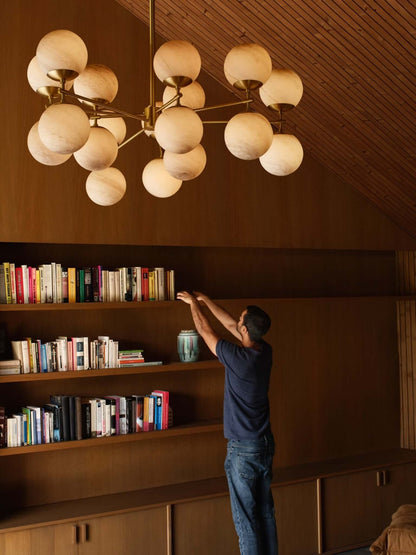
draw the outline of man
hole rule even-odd
[[[238,535],[241,555],[277,555],[277,536],[273,500],[270,488],[274,450],[274,442],[270,427],[268,395],[269,382],[272,363],[272,347],[261,338],[270,328],[270,318],[263,310],[255,306],[248,306],[241,314],[238,322],[227,312],[202,293],[197,292],[193,295],[184,291],[177,294],[179,299],[190,305],[192,316],[197,330],[209,348],[219,359],[225,368],[224,411],[224,434],[228,441],[225,469],[229,487],[234,526]],[[198,301],[203,302],[225,328],[241,341],[240,346],[220,338],[212,328],[207,318],[202,312]]]

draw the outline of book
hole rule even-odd
[[[142,292],[142,300],[144,301],[148,301],[149,299],[149,268],[145,267],[141,267],[141,278],[142,288],[141,286]]]
[[[16,273],[16,294],[17,304],[24,304],[24,289],[23,276],[23,272],[22,267],[17,267],[15,271]],[[0,291],[1,289],[1,283],[0,285]],[[1,269],[0,267],[0,271],[1,273]]]
[[[136,267],[132,267],[132,301],[137,302],[141,302],[142,300],[142,290],[141,267],[134,266]]]
[[[88,400],[82,398],[81,403],[81,407],[82,429],[82,439],[91,438],[91,405]]]
[[[83,269],[84,277],[84,302],[92,302],[93,300],[93,285],[92,268],[90,267],[86,267]]]
[[[92,302],[100,302],[103,300],[102,293],[102,269],[101,265],[92,267]]]
[[[61,420],[60,433],[61,441],[68,441],[71,437],[70,433],[69,398],[67,395],[62,395],[50,395],[50,401],[51,403],[60,407]]]
[[[68,284],[68,302],[71,303],[75,303],[76,301],[77,294],[76,279],[76,268],[72,267],[68,267],[67,271],[68,277],[67,276]]]
[[[162,301],[166,300],[166,285],[165,280],[166,278],[165,273],[165,269],[162,267],[156,267],[155,270],[155,278],[157,285],[156,289],[157,293],[156,300]]]
[[[6,281],[4,263],[0,264],[0,303],[5,304],[7,303],[6,285]]]
[[[16,280],[15,267],[15,263],[10,263],[10,278],[11,290],[12,304],[16,304],[17,302],[16,289]]]
[[[0,375],[9,375],[20,374],[21,372],[21,361],[19,360],[4,360],[0,361]]]
[[[60,442],[63,438],[63,433],[62,410],[62,406],[57,403],[49,403],[45,404],[43,408],[48,411],[53,415],[52,419],[52,433],[51,438],[52,442]]]
[[[154,415],[155,397],[151,395],[144,395],[143,412],[143,431],[145,432],[154,430]]]
[[[10,263],[8,262],[4,262],[3,264],[4,270],[5,289],[6,303],[11,305],[12,301],[11,288],[10,267]]]
[[[45,303],[53,303],[53,289],[52,268],[52,264],[44,264],[39,267],[43,269],[43,280],[41,284],[41,297]]]
[[[13,358],[20,361],[21,365],[22,373],[26,374],[30,373],[30,365],[29,356],[28,345],[26,340],[12,340],[11,342]]]
[[[31,424],[32,444],[42,444],[42,438],[41,415],[41,408],[37,406],[27,406],[26,408],[31,411]]]
[[[157,415],[156,422],[157,426],[156,429],[164,430],[169,428],[169,391],[163,390],[154,390],[151,394],[157,397]]]
[[[68,269],[66,268],[62,268],[62,282],[61,286],[62,292],[62,302],[64,303],[68,303]]]
[[[148,295],[148,299],[149,301],[153,301],[157,300],[156,297],[156,288],[157,282],[155,278],[155,270],[149,268],[148,273],[148,291],[149,291]]]
[[[84,370],[84,361],[85,363],[84,356],[84,338],[80,337],[71,337],[72,345],[72,354],[73,370]]]
[[[0,448],[2,448],[6,446],[7,440],[6,419],[5,408],[2,406],[0,406]]]

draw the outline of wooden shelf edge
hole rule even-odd
[[[136,375],[152,373],[175,372],[184,371],[222,368],[223,367],[217,359],[185,363],[181,362],[176,362],[157,365],[146,365],[146,363],[137,367],[119,368],[113,368],[93,370],[82,370],[62,372],[37,373],[6,375],[0,375],[0,383],[14,383],[31,381],[81,379],[85,378],[106,377],[126,375]]]
[[[377,469],[394,465],[416,462],[416,450],[403,449],[398,448],[389,450],[366,453],[325,461],[319,461],[312,463],[303,465],[281,468],[275,468],[273,472],[274,476],[273,484],[277,486],[314,480],[320,478],[327,478],[362,471]]]
[[[5,304],[0,304],[0,312],[5,311],[5,312],[44,311],[113,310],[132,310],[154,308],[170,308],[181,305],[181,301],[175,300],[169,301],[118,302],[65,303]],[[215,302],[236,302],[248,304],[253,303],[276,301],[282,302],[305,301],[327,301],[346,300],[351,301],[370,300],[389,300],[393,301],[408,300],[415,300],[416,296],[410,295],[359,295],[345,296],[334,295],[330,296],[310,296],[288,297],[227,298],[215,299]]]
[[[166,430],[162,430],[147,432],[143,432],[99,438],[90,438],[81,440],[65,441],[54,443],[17,447],[8,447],[0,449],[0,457],[33,454],[51,451],[58,451],[72,449],[83,448],[104,447],[116,444],[120,444],[151,440],[162,440],[174,437],[193,435],[223,431],[222,423],[218,420],[211,420],[178,426],[174,426]]]
[[[35,303],[13,304],[0,303],[0,312],[5,311],[5,312],[14,311],[18,312],[33,311],[52,311],[105,310],[132,310],[154,308],[167,308],[179,305],[182,301],[167,301],[117,302],[107,302],[61,303]]]

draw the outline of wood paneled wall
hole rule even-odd
[[[401,300],[397,302],[397,326],[400,370],[400,386],[401,426],[400,430],[401,448],[416,449],[416,302],[413,298],[408,300]],[[402,295],[416,295],[416,251],[401,251],[396,253],[396,264],[398,293]]]
[[[307,155],[301,168],[291,176],[279,179],[264,172],[257,161],[245,162],[235,159],[226,149],[222,139],[222,127],[207,126],[203,140],[208,156],[207,168],[197,180],[184,183],[179,193],[170,199],[155,199],[146,192],[141,183],[141,174],[145,164],[160,153],[152,140],[141,137],[122,149],[115,164],[126,175],[128,186],[124,199],[115,207],[105,208],[94,205],[85,194],[85,180],[88,173],[71,160],[59,167],[44,167],[31,157],[26,146],[27,132],[42,114],[43,100],[31,90],[26,80],[26,69],[41,37],[52,29],[69,28],[82,36],[88,46],[90,62],[103,63],[112,68],[119,77],[119,93],[114,104],[131,112],[141,112],[148,103],[148,29],[114,0],[105,0],[98,5],[94,0],[72,0],[58,6],[53,0],[17,1],[2,4],[0,23],[2,42],[0,57],[5,78],[0,82],[0,95],[3,107],[2,126],[2,173],[0,181],[0,241],[22,241],[159,245],[227,246],[332,249],[380,249],[415,248],[416,244],[367,201]],[[209,104],[231,100],[229,91],[219,91],[213,81],[203,74],[200,80],[206,90]],[[129,125],[130,133],[138,128],[134,125]]]

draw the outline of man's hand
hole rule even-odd
[[[194,296],[188,292],[187,291],[177,292],[177,298],[188,304],[191,304],[196,300]]]
[[[209,300],[209,297],[205,294],[197,291],[193,291],[193,293],[195,297],[197,300],[202,302],[207,305],[207,301]]]

